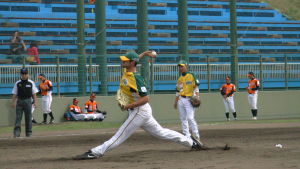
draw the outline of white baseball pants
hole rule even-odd
[[[257,104],[258,94],[256,93],[252,94],[248,94],[248,101],[250,108],[256,110],[257,108]]]
[[[234,104],[234,100],[232,95],[231,97],[223,98],[223,100],[225,108],[225,112],[230,112],[228,111],[235,112],[236,112]]]
[[[75,114],[72,112],[69,113],[73,116],[71,117],[74,117],[75,120],[82,120],[86,119],[86,114]]]
[[[35,107],[32,103],[32,110],[31,108],[32,117],[32,121],[34,118],[33,117],[33,113],[35,109]]]
[[[50,92],[46,95],[44,96],[42,96],[42,110],[44,114],[47,114],[51,112],[52,95]]]
[[[85,114],[85,118],[88,119],[96,120],[100,119],[104,119],[105,118],[103,114],[101,113],[95,113],[97,112],[90,114]]]
[[[105,142],[103,144],[91,149],[92,152],[98,155],[102,155],[106,152],[111,150],[115,148],[125,141],[128,138],[140,127],[145,130],[145,131],[158,138],[176,142],[185,146],[190,147],[191,147],[193,143],[192,139],[172,130],[164,128],[156,121],[152,115],[152,111],[151,106],[147,103],[144,105],[136,108],[132,110],[129,110],[129,116],[127,119],[118,130],[112,138]]]
[[[179,101],[178,99],[177,107],[179,111],[180,120],[181,120],[183,134],[188,137],[192,136],[191,135],[189,129],[189,125],[190,125],[192,132],[194,136],[200,138],[200,135],[198,130],[198,126],[195,120],[194,116],[195,108],[191,105],[190,100],[189,98],[180,97]]]

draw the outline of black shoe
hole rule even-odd
[[[84,153],[85,154],[78,155],[74,157],[73,156],[73,160],[83,160],[96,159],[100,157],[102,157],[91,152],[93,151],[89,150],[89,151]]]
[[[195,151],[203,150],[207,150],[208,148],[204,146],[202,142],[201,141],[197,139],[192,136],[191,137],[192,141],[193,139],[193,144],[191,148],[193,149],[191,150],[197,150]]]
[[[32,119],[32,123],[36,124],[38,123],[34,120],[36,119]]]

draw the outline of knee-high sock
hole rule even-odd
[[[257,109],[254,109],[253,112],[253,116],[256,117],[257,115]]]
[[[234,112],[232,113],[234,118],[237,118],[237,116],[236,112]]]
[[[46,122],[47,120],[47,114],[43,114],[43,117],[44,121],[42,122]]]
[[[49,114],[52,120],[53,119],[54,119],[53,113],[51,111]]]
[[[229,117],[229,113],[227,112],[225,113],[227,120]]]

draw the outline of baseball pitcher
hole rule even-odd
[[[155,137],[172,141],[178,143],[196,150],[200,150],[202,147],[199,142],[191,137],[187,137],[175,131],[168,129],[164,128],[156,121],[152,115],[152,110],[149,104],[149,98],[147,89],[144,80],[140,74],[136,72],[136,65],[140,57],[147,55],[153,58],[152,51],[146,51],[139,55],[134,52],[130,52],[123,56],[119,56],[122,62],[122,67],[127,69],[124,73],[120,82],[120,86],[119,90],[126,99],[120,99],[128,102],[126,103],[122,102],[117,104],[121,105],[122,110],[128,110],[128,117],[112,138],[102,144],[98,146],[93,148],[87,152],[81,155],[74,157],[75,160],[94,159],[102,156],[108,151],[112,150],[118,146],[126,140],[139,128],[143,129]]]

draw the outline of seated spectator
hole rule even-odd
[[[13,63],[21,63],[22,59],[22,56],[20,56],[25,50],[26,52],[26,46],[24,42],[20,36],[19,37],[19,32],[15,32],[12,37],[10,47],[10,54],[16,56],[13,56],[12,61],[13,59]]]
[[[100,111],[98,108],[96,100],[95,102],[96,95],[93,93],[91,93],[90,98],[85,104],[85,110],[87,114],[87,118],[89,119],[102,121],[105,117],[106,113],[105,111]]]
[[[28,52],[28,56],[27,61],[31,64],[35,64],[33,65],[40,64],[40,59],[38,55],[38,46],[36,41],[32,41],[34,42],[31,42],[30,46],[27,51]]]
[[[73,121],[87,120],[87,115],[80,110],[82,109],[78,106],[79,100],[78,102],[77,98],[74,98],[73,100],[73,104],[69,106],[69,112],[65,113],[65,116],[66,120],[71,121],[75,120]]]

